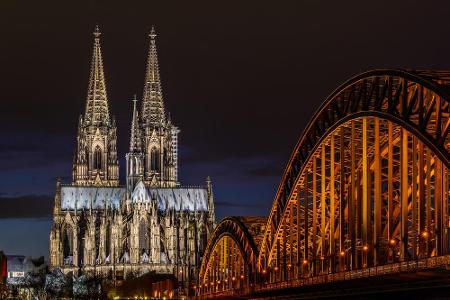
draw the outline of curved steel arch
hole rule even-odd
[[[296,195],[295,183],[305,164],[323,139],[335,128],[346,121],[361,116],[376,116],[393,121],[413,133],[437,155],[448,168],[450,164],[450,141],[448,133],[450,132],[450,107],[449,103],[450,79],[450,72],[390,70],[374,70],[355,76],[336,89],[326,100],[315,114],[306,127],[294,149],[286,167],[275,197],[266,228],[266,232],[260,250],[260,255],[273,247],[281,221],[279,216],[283,216],[289,202]]]
[[[235,217],[226,217],[217,225],[208,241],[202,260],[199,273],[199,280],[202,281],[205,275],[210,259],[215,247],[222,237],[227,236],[234,240],[239,247],[245,262],[251,270],[255,270],[256,260],[259,254],[258,248],[254,240],[247,227],[243,222],[243,218]],[[264,223],[260,224],[262,227],[266,220],[264,218]]]

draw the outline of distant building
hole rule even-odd
[[[45,274],[47,265],[46,264],[43,256],[37,258],[27,257],[20,255],[7,255],[7,282],[10,284],[15,284],[28,273],[40,273]]]
[[[1,252],[0,250],[0,284],[5,284],[8,276],[7,267],[7,258],[2,250]]]
[[[25,270],[24,266],[25,256],[15,255],[8,255],[7,258],[8,263],[7,265],[8,283],[11,283],[18,278],[21,278],[25,276]]]
[[[207,179],[205,187],[182,186],[178,179],[178,129],[166,115],[161,86],[156,48],[156,35],[153,29],[150,34],[150,45],[142,103],[139,111],[134,98],[129,151],[126,155],[126,186],[119,185],[119,161],[117,155],[116,122],[110,116],[100,43],[100,33],[97,27],[94,36],[94,45],[85,113],[79,120],[77,140],[73,164],[73,182],[67,185],[57,182],[52,229],[50,233],[50,267],[59,267],[65,272],[102,274],[121,280],[133,272],[133,276],[153,271],[159,274],[174,274],[182,283],[194,279],[209,236],[215,225],[214,203],[211,181]]]

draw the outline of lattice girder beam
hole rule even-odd
[[[351,269],[380,264],[394,260],[403,260],[420,256],[418,245],[419,238],[412,237],[425,230],[418,229],[417,194],[420,179],[417,174],[424,173],[434,178],[434,161],[441,161],[432,153],[422,171],[418,171],[418,149],[424,145],[408,131],[389,121],[373,117],[362,117],[343,124],[352,134],[349,142],[355,159],[348,160],[344,157],[344,189],[349,190],[346,195],[354,195],[352,210],[353,219],[349,219],[349,206],[341,199],[336,200],[336,181],[340,181],[341,157],[336,152],[342,153],[339,148],[348,146],[334,143],[335,139],[341,139],[338,135],[339,128],[329,136],[317,150],[305,169],[305,174],[296,181],[296,198],[303,186],[312,186],[305,191],[315,200],[305,213],[304,207],[299,210],[309,221],[308,231],[300,229],[307,237],[299,249],[297,245],[291,245],[291,240],[285,241],[291,234],[291,228],[284,223],[292,216],[294,201],[290,201],[286,210],[279,218],[283,221],[276,231],[276,242],[265,254],[262,250],[259,259],[265,259],[265,265],[279,268],[283,265],[279,261],[285,259],[284,255],[293,247],[299,252],[298,257],[314,261],[309,263],[313,274],[338,271],[344,268]],[[355,226],[355,233],[341,231],[338,220],[340,210],[344,213],[343,222],[347,229]],[[430,238],[430,253],[435,253],[434,247],[442,247],[443,236],[441,233],[438,241]],[[442,215],[430,218],[434,205],[429,206],[428,220],[431,225],[435,223],[434,219]],[[385,186],[393,183],[395,187],[391,193]],[[340,251],[336,254],[333,244],[338,242]],[[305,256],[305,244],[309,244],[308,256]],[[417,173],[415,183],[412,183],[413,172]],[[414,167],[409,164],[415,154]],[[345,266],[341,266],[340,260],[346,260]],[[350,168],[354,173],[345,173]],[[345,238],[340,238],[340,234],[346,234]],[[425,146],[425,152],[432,151]],[[383,168],[383,163],[391,167]],[[352,177],[357,179],[352,185]],[[427,179],[423,178],[424,183],[428,184]],[[385,257],[390,250],[390,257]],[[340,259],[341,252],[345,259]],[[299,276],[299,271],[292,276]],[[386,134],[387,138],[379,139]],[[294,264],[300,263],[298,258]]]

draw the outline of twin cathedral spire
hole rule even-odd
[[[129,151],[126,155],[126,173],[127,193],[130,195],[136,185],[140,181],[151,187],[174,187],[178,185],[177,172],[177,140],[179,129],[166,118],[159,71],[156,44],[156,34],[153,26],[150,35],[150,41],[143,96],[140,113],[138,109],[136,95],[133,100],[133,112],[131,126]],[[101,34],[97,25],[94,32],[94,42],[85,112],[80,118],[78,127],[77,146],[75,153],[73,167],[73,185],[119,186],[119,166],[116,146],[117,140],[115,119],[110,117],[100,42]]]

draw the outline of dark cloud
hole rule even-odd
[[[339,85],[353,75],[369,69],[394,67],[413,68],[450,69],[450,45],[448,19],[450,8],[448,1],[373,1],[368,5],[356,0],[327,2],[288,0],[279,2],[267,1],[172,1],[168,2],[138,1],[125,5],[111,1],[0,1],[0,78],[2,106],[0,112],[0,195],[53,194],[55,176],[70,177],[78,117],[84,111],[89,71],[94,23],[99,23],[102,31],[102,46],[111,114],[116,116],[118,127],[118,149],[123,183],[125,161],[124,156],[128,147],[132,94],[142,95],[149,31],[152,24],[156,24],[158,52],[165,102],[175,124],[180,127],[180,179],[183,184],[203,184],[207,175],[212,176],[217,201],[228,205],[218,205],[217,215],[253,213],[267,214],[285,165],[302,129],[325,98]],[[258,207],[231,207],[249,203]]]
[[[175,11],[171,5],[141,2],[125,7],[110,2],[106,8],[101,1],[62,5],[57,1],[31,2],[25,7],[18,1],[2,1],[0,9],[0,32],[3,41],[0,47],[0,57],[3,107],[0,113],[0,134],[15,133],[14,144],[1,145],[0,167],[6,170],[72,160],[78,115],[84,110],[91,52],[93,23],[100,23],[107,85],[111,111],[117,117],[119,154],[122,163],[128,144],[132,94],[142,95],[148,40],[147,34],[152,24],[156,24],[161,73],[166,105],[174,121],[180,128],[180,166],[206,162],[227,163],[231,159],[247,159],[256,156],[272,160],[270,165],[246,172],[246,167],[236,169],[255,177],[280,173],[302,129],[320,103],[337,85],[356,73],[375,67],[449,68],[450,42],[441,38],[450,34],[445,22],[450,11],[448,5],[435,9],[439,4],[410,1],[407,7],[400,0],[387,6],[385,0],[366,7],[355,1],[327,4],[327,10],[313,2],[285,1],[281,4],[248,1],[223,4],[199,1],[194,3],[179,2]],[[408,16],[408,30],[396,35],[392,28],[403,27],[404,21],[399,15]],[[411,42],[419,35],[423,40],[411,47]],[[24,132],[41,133],[24,138]],[[434,22],[425,22],[423,15]]]
[[[53,197],[48,196],[28,195],[12,197],[0,197],[0,218],[49,218],[52,213],[54,201]]]
[[[65,163],[71,160],[75,137],[64,135],[60,135],[56,134],[51,137],[47,133],[19,130],[15,132],[5,130],[1,132],[3,139],[0,143],[0,172],[5,172],[11,170],[35,169],[39,167]],[[56,174],[47,174],[51,176]]]
[[[284,162],[287,156],[285,157],[281,157],[275,154],[271,155],[259,156],[255,156],[251,158],[244,159],[240,159],[239,162],[242,171],[241,174],[245,176],[247,180],[255,179],[260,180],[267,177],[273,177],[280,178],[284,167]]]
[[[256,204],[239,203],[236,203],[232,201],[215,201],[215,206],[219,207],[234,208],[256,208],[260,206]]]

